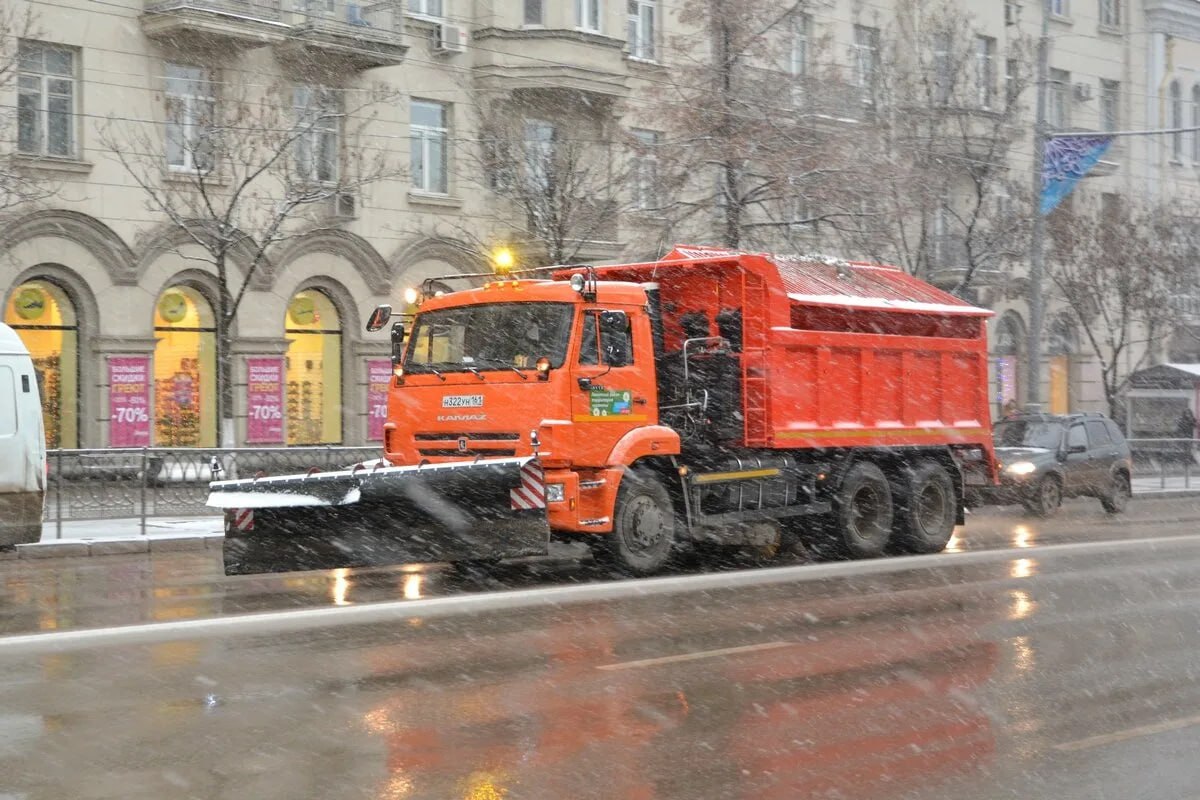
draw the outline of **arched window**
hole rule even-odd
[[[288,340],[286,409],[287,441],[288,445],[333,444],[342,442],[342,332],[339,314],[331,299],[319,289],[309,289],[298,292],[291,300],[286,313],[285,334]]]
[[[994,364],[996,379],[996,413],[998,418],[1014,411],[1019,407],[1019,375],[1021,356],[1024,350],[1025,338],[1024,326],[1016,314],[1010,312],[1003,315],[998,322],[993,346]]]
[[[164,290],[155,307],[154,328],[157,341],[154,356],[155,402],[155,445],[173,447],[216,447],[216,360],[215,319],[210,303],[200,292],[188,285],[176,285]]]
[[[36,279],[17,285],[10,294],[5,307],[4,321],[13,328],[31,353],[40,384],[47,444],[51,448],[74,448],[79,446],[79,379],[78,328],[74,304],[59,286],[46,280]]]
[[[1170,85],[1170,127],[1176,130],[1171,136],[1172,159],[1178,161],[1182,159],[1183,151],[1183,134],[1177,130],[1183,127],[1183,105],[1181,87],[1179,81],[1175,80]]]

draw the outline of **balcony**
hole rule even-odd
[[[400,0],[369,3],[359,3],[336,0],[157,0],[147,4],[141,18],[143,31],[149,37],[169,46],[199,46],[214,49],[244,49],[274,44],[282,57],[330,66],[330,59],[354,70],[401,64],[407,50]]]
[[[279,0],[159,0],[146,3],[141,19],[142,29],[146,36],[166,45],[174,47],[196,44],[217,48],[243,49],[282,42],[288,34],[288,25],[282,19]]]
[[[327,65],[330,60],[342,63],[347,69],[360,70],[401,64],[408,49],[403,26],[403,14],[399,0],[360,3],[341,0],[296,0],[294,10],[284,16],[290,23],[288,39],[276,48],[281,56],[307,62],[311,60]]]
[[[472,38],[481,45],[476,55],[480,83],[489,88],[510,92],[533,89],[577,93],[613,99],[626,97],[630,93],[627,85],[628,73],[623,40],[589,32],[565,29],[513,29],[492,27],[477,30]]]

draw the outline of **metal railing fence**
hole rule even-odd
[[[149,517],[211,514],[215,512],[205,505],[210,480],[305,472],[311,469],[337,469],[381,457],[381,447],[316,446],[312,447],[211,449],[193,448],[63,449],[49,450],[47,491],[44,522],[54,523],[60,538],[62,521],[140,518],[143,534]]]
[[[1146,489],[1155,488],[1165,489],[1174,488],[1190,489],[1193,476],[1197,478],[1197,488],[1200,488],[1200,440],[1183,438],[1133,438],[1128,440],[1132,454],[1135,492],[1139,485]]]

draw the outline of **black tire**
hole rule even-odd
[[[894,514],[892,496],[889,484],[879,467],[869,462],[857,462],[849,469],[836,493],[830,528],[825,531],[824,544],[831,546],[835,555],[851,558],[874,558],[883,555],[891,537]]]
[[[1037,483],[1029,497],[1025,499],[1024,504],[1027,510],[1033,515],[1044,518],[1053,517],[1060,507],[1062,502],[1062,485],[1059,479],[1053,475],[1046,475]]]
[[[953,481],[943,466],[932,461],[918,463],[906,476],[895,499],[896,516],[893,541],[897,549],[907,553],[924,554],[941,552],[947,545],[952,535],[957,518],[956,497]]]
[[[632,575],[649,575],[662,569],[669,560],[674,545],[675,517],[672,503],[666,489],[652,473],[640,470],[630,470],[624,476],[619,487],[613,523],[613,532],[596,536],[594,551],[599,560],[613,565],[622,571]]]
[[[1114,477],[1112,487],[1107,495],[1102,495],[1100,499],[1105,512],[1112,514],[1123,513],[1126,509],[1132,494],[1129,476],[1124,472],[1120,472]]]

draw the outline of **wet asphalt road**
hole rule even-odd
[[[588,564],[559,561],[507,566],[491,576],[459,576],[436,566],[224,579],[216,552],[0,563],[0,798],[631,798],[1195,798],[1200,786],[1200,499],[1138,502],[1125,518],[1108,518],[1092,503],[1071,504],[1060,519],[1037,523],[1007,509],[973,515],[946,555],[700,574],[700,564],[684,564],[673,577],[617,584]]]

